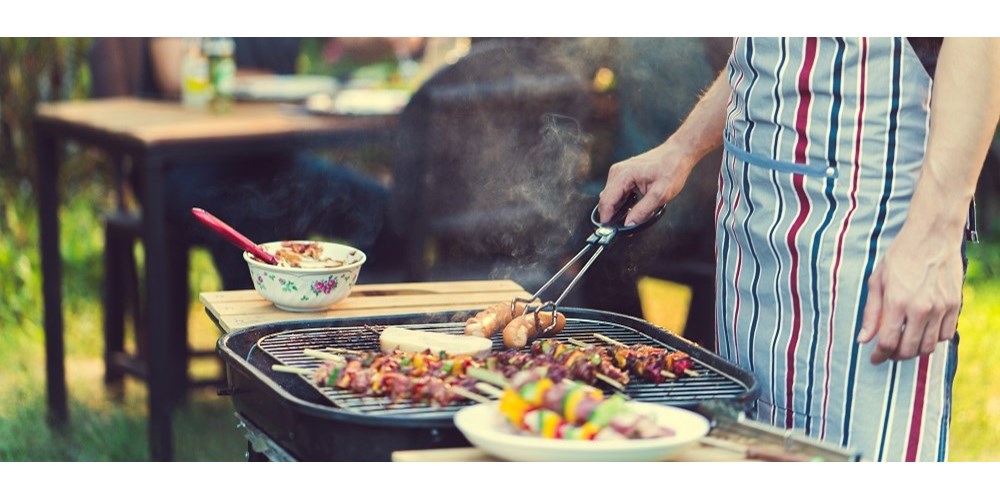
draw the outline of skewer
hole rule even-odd
[[[624,395],[625,386],[618,381],[600,373],[595,373],[594,377],[604,382]],[[596,347],[592,345],[574,338],[570,338],[565,341],[577,347],[586,348]]]
[[[313,349],[304,349],[303,354],[311,357],[326,360],[338,362],[344,362],[347,360],[342,356],[341,356],[327,352]]]
[[[599,373],[594,373],[594,377],[604,382],[618,391],[621,392],[625,390],[625,386],[619,382],[603,374]]]
[[[467,399],[480,403],[490,403],[491,400],[481,395],[468,390],[460,386],[449,386],[446,388],[451,392]],[[273,371],[311,376],[316,370],[300,367],[295,367],[279,364],[273,364],[271,368]],[[306,348],[306,354],[325,359],[337,362],[345,362],[344,358],[331,354]]]
[[[495,386],[485,382],[476,382],[475,387],[484,393],[488,394],[494,397],[499,398],[503,396],[503,391]]]
[[[371,353],[363,351],[344,348],[332,347],[328,347],[323,350],[328,352],[348,354],[359,355],[368,355]]]
[[[315,371],[307,368],[293,367],[280,364],[272,364],[271,369],[276,372],[293,373],[293,374],[310,375]]]
[[[625,386],[619,382],[601,373],[596,373],[594,377],[606,383],[619,391],[625,391]],[[566,342],[581,348],[586,348],[595,347],[592,345],[574,338],[570,338],[566,340]]]
[[[467,369],[466,374],[481,381],[491,385],[503,388],[509,387],[509,383],[505,377],[500,373],[483,368],[471,367]]]
[[[491,403],[491,400],[481,395],[464,388],[460,386],[449,386],[448,389],[452,392],[467,399],[480,403]]]
[[[607,343],[624,347],[630,347],[628,345],[616,340],[594,332],[593,336],[602,341]],[[690,377],[696,378],[701,376],[698,372],[690,369],[685,369],[684,373]],[[673,379],[677,379],[676,374],[666,371],[661,371],[661,375]]]
[[[601,380],[621,393],[625,390],[625,386],[618,381],[611,378],[601,373],[595,373],[595,378]],[[592,345],[571,337],[567,342],[578,347],[584,348],[595,347]]]
[[[628,347],[628,345],[616,340],[598,333],[594,333],[593,336],[599,340],[609,344],[616,345],[624,347]]]

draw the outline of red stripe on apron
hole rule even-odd
[[[791,227],[786,239],[791,258],[790,277],[790,285],[793,308],[791,335],[786,353],[786,404],[785,425],[790,428],[794,425],[793,412],[794,406],[793,402],[795,371],[795,355],[800,335],[802,319],[801,303],[798,287],[798,271],[799,259],[796,239],[810,212],[809,199],[803,187],[805,175],[792,173],[794,187],[799,201],[800,211]],[[815,38],[809,38],[806,43],[803,65],[798,77],[799,101],[797,105],[795,159],[797,163],[806,163],[806,151],[808,144],[808,136],[806,131],[811,102],[810,80],[816,57],[816,48],[817,42]]]
[[[930,356],[926,354],[920,356],[916,381],[916,387],[914,396],[914,400],[905,459],[908,462],[914,462],[916,459],[920,441],[920,436],[922,429],[922,422],[926,397],[928,370]]]

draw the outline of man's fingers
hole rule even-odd
[[[883,290],[881,283],[881,273],[877,270],[871,276],[868,282],[869,288],[866,302],[863,314],[862,326],[858,336],[858,342],[863,344],[872,340],[878,330],[878,321],[882,314]]]
[[[891,359],[898,360],[910,359],[916,357],[920,352],[922,344],[922,340],[926,333],[929,315],[921,310],[908,317],[905,321],[903,329],[897,350],[891,357]]]
[[[959,308],[950,309],[944,316],[940,328],[940,332],[938,338],[939,341],[944,341],[951,340],[954,336],[957,330],[957,326],[959,313]]]
[[[935,349],[939,340],[940,333],[942,328],[942,324],[945,318],[943,314],[937,314],[929,318],[925,332],[921,341],[920,350],[920,354],[923,355],[932,353]]]
[[[647,220],[663,203],[663,199],[662,190],[653,187],[645,193],[642,197],[632,208],[626,216],[624,223],[626,227],[641,223]]]
[[[609,175],[608,183],[605,188],[600,194],[599,199],[599,215],[601,224],[609,222],[616,212],[631,190],[633,186],[632,182],[617,178],[617,176]]]
[[[895,360],[902,360],[914,358],[920,353],[923,338],[931,322],[940,322],[943,308],[935,306],[933,301],[925,299],[911,299],[906,301],[904,308],[905,316],[904,324],[905,328],[901,335],[899,346],[896,353],[891,358]],[[935,331],[935,339],[937,330]]]
[[[899,347],[904,320],[903,309],[900,305],[884,298],[883,314],[879,321],[878,338],[871,357],[872,364],[879,364],[885,361],[894,355]]]

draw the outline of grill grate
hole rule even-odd
[[[378,334],[371,330],[380,331],[383,326],[344,326],[340,327],[314,327],[290,329],[261,337],[256,346],[281,363],[293,367],[313,369],[321,365],[322,361],[303,355],[303,349],[339,348],[366,351],[379,350]],[[735,400],[747,393],[748,388],[738,380],[692,356],[697,377],[687,377],[661,383],[644,382],[635,378],[627,385],[625,393],[633,400],[679,406],[693,406],[707,400]],[[362,396],[347,390],[314,386],[306,375],[298,375],[336,406],[345,410],[362,414],[404,416],[411,418],[436,418],[449,417],[463,407],[474,403],[470,401],[462,401],[447,407],[437,407],[406,401],[393,402],[385,397]],[[553,338],[560,340],[572,338],[597,345],[605,345],[592,335],[597,333],[626,344],[640,343],[659,346],[674,351],[679,350],[647,334],[626,326],[602,320],[575,318],[569,318],[563,331]],[[412,329],[463,335],[464,323],[426,323],[404,325]],[[505,349],[499,335],[494,338],[494,352]]]

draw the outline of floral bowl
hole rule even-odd
[[[357,248],[335,243],[298,240],[270,242],[258,245],[263,249],[275,256],[282,248],[287,252],[290,244],[318,246],[321,250],[321,255],[325,262],[313,262],[307,267],[291,267],[285,259],[279,259],[279,265],[272,265],[259,261],[248,252],[244,252],[243,256],[248,265],[255,289],[266,299],[280,309],[295,312],[311,312],[324,310],[349,295],[358,278],[361,267],[367,256]]]

